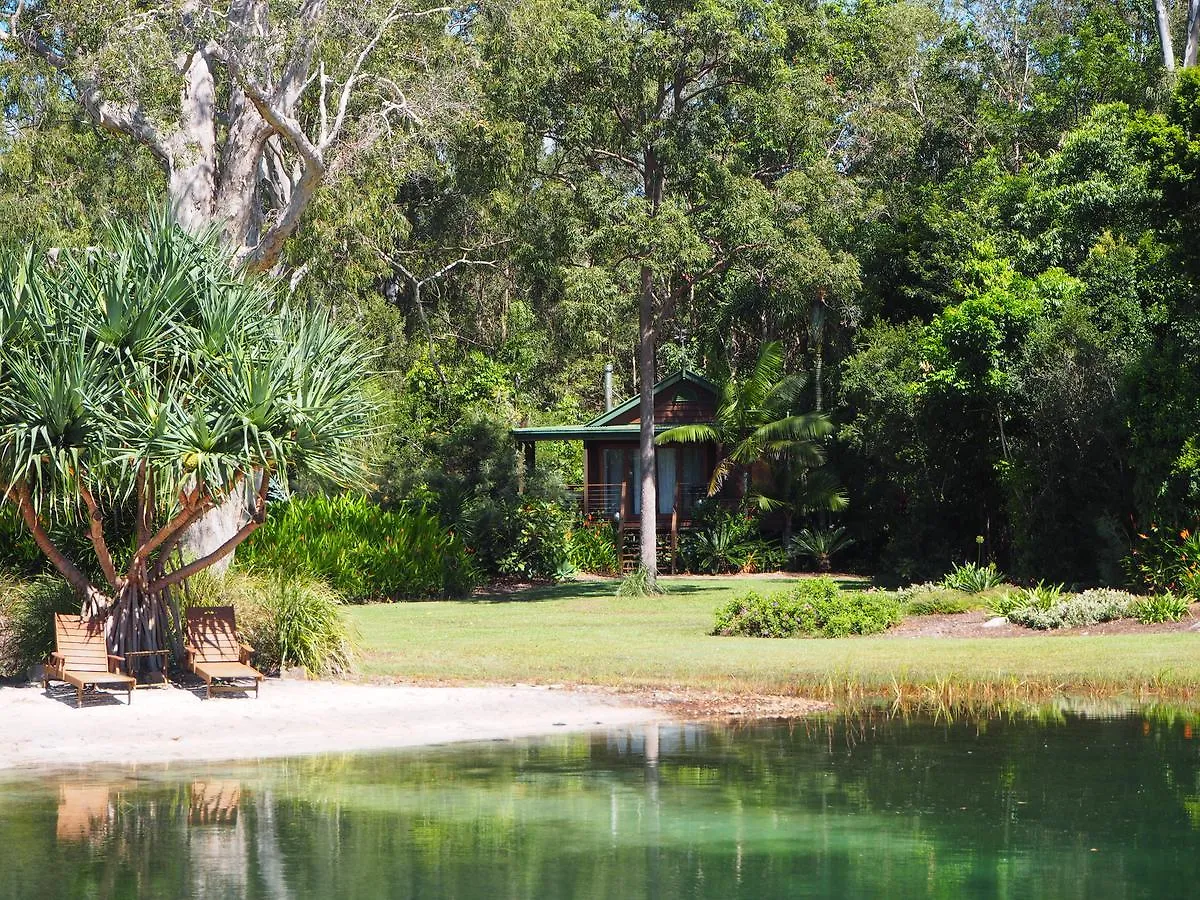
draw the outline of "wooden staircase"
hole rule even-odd
[[[621,529],[618,535],[622,578],[638,570],[641,561],[640,552],[641,530],[639,524],[630,524]],[[660,562],[660,573],[663,572],[661,562],[665,556],[671,560],[670,572],[675,575],[676,565],[677,535],[660,530],[656,535],[658,555]]]

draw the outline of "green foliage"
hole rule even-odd
[[[1131,612],[1142,624],[1152,624],[1178,621],[1190,613],[1188,599],[1168,592],[1142,598],[1133,603]]]
[[[235,607],[240,638],[255,648],[255,664],[267,672],[301,665],[312,675],[320,677],[347,674],[352,668],[358,641],[357,633],[344,614],[341,596],[321,580],[291,572],[265,575],[234,573],[221,579],[201,576],[190,583],[184,606],[230,604]]]
[[[1152,526],[1147,533],[1138,535],[1138,540],[1125,562],[1131,581],[1151,593],[1182,593],[1193,598],[1200,598],[1200,533],[1188,529],[1176,530]]]
[[[640,566],[621,579],[616,592],[616,596],[624,598],[641,598],[653,596],[665,593],[664,588],[660,585],[651,586],[648,570]]]
[[[1015,591],[1005,591],[988,598],[987,607],[995,616],[1007,617],[1017,610],[1022,609],[1027,605],[1025,598],[1022,593]]]
[[[438,596],[459,597],[468,595],[478,582],[475,566],[460,537],[444,528],[434,514],[421,507],[406,505],[387,510],[359,495],[343,494],[332,497],[314,496],[296,498],[271,510],[267,519],[240,551],[237,564],[249,570],[322,579],[350,601],[415,599]]]
[[[884,592],[842,592],[831,578],[801,580],[791,591],[762,596],[752,591],[733,599],[716,611],[713,634],[779,638],[805,635],[816,637],[842,637],[852,634],[872,634],[884,631],[902,619],[901,605],[894,595]]]
[[[985,567],[969,562],[961,565],[952,564],[951,572],[946,575],[941,584],[946,588],[971,594],[980,593],[999,586],[1005,582],[1006,576],[1000,572],[994,562],[989,562]]]
[[[816,564],[819,571],[828,572],[832,567],[832,557],[853,544],[855,540],[847,534],[846,527],[806,528],[793,537],[789,550],[790,555],[807,558]]]
[[[762,345],[752,371],[742,379],[727,378],[722,385],[716,413],[711,424],[688,424],[669,428],[655,439],[660,444],[679,442],[711,442],[727,450],[715,464],[709,487],[709,497],[717,494],[734,471],[748,473],[749,467],[760,460],[784,457],[794,463],[818,466],[824,461],[824,453],[819,441],[833,430],[828,417],[820,413],[799,413],[795,410],[806,379],[797,375],[785,375],[782,345],[776,341]]]
[[[1115,620],[1134,615],[1139,601],[1133,596],[1121,591],[1109,589],[1095,589],[1062,599],[1049,599],[1058,596],[1053,590],[1043,591],[1038,600],[1008,612],[1008,619],[1016,624],[1039,630],[1082,627]],[[1026,594],[1023,599],[1029,600],[1030,595]]]
[[[55,613],[79,614],[81,605],[78,597],[62,579],[45,575],[25,582],[0,573],[0,678],[20,676],[32,665],[44,662],[55,648],[55,635],[53,617]]]
[[[582,521],[569,531],[567,537],[567,551],[570,563],[577,570],[595,574],[614,575],[618,573],[620,568],[620,558],[617,542],[616,528],[609,522]]]
[[[778,542],[764,538],[759,529],[759,520],[749,512],[726,509],[713,504],[698,514],[696,520],[700,527],[681,536],[680,541],[680,558],[686,571],[702,574],[724,574],[736,572],[770,571],[780,567],[786,559]]]
[[[524,498],[516,503],[476,508],[474,517],[468,515],[465,539],[471,544],[482,567],[501,576],[530,580],[555,579],[568,570],[570,562],[568,536],[574,515],[556,501]]]
[[[1063,595],[1064,586],[1047,584],[1043,581],[1039,581],[1036,585],[1030,588],[1023,589],[1020,593],[1026,605],[1035,609],[1045,611],[1050,609],[1059,603]]]
[[[971,598],[942,591],[915,597],[903,603],[903,608],[905,615],[920,616],[942,614],[961,614],[976,608]]]

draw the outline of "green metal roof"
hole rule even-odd
[[[635,396],[583,425],[521,427],[512,429],[513,435],[521,442],[557,440],[576,440],[610,438],[636,438],[641,432],[640,423],[628,424],[608,424],[637,407],[641,397]],[[701,376],[688,370],[682,370],[658,382],[654,388],[655,395],[680,383],[690,383],[712,393],[717,394],[717,387]],[[655,424],[656,436],[674,425],[665,424]]]
[[[662,391],[682,382],[694,384],[716,395],[717,389],[714,384],[701,376],[688,370],[682,370],[657,383],[652,392],[656,395]],[[637,407],[640,401],[640,396],[635,396],[586,423],[586,427],[606,426],[610,422]]]
[[[612,438],[623,438],[636,439],[640,434],[641,428],[640,423],[620,425],[600,426],[589,425],[575,426],[547,426],[515,428],[511,431],[519,442],[558,440],[574,440]],[[655,425],[655,434],[661,433],[672,425]]]

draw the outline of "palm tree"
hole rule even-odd
[[[824,413],[796,414],[794,410],[805,384],[803,375],[784,375],[782,344],[770,341],[762,347],[753,369],[745,379],[729,378],[722,387],[717,409],[712,422],[682,425],[664,431],[656,440],[661,444],[679,442],[714,442],[721,454],[714,468],[708,488],[709,497],[718,493],[731,473],[741,471],[743,494],[748,492],[750,467],[760,459],[786,457],[798,464],[818,467],[824,460],[824,452],[818,441],[830,433],[832,425]]]
[[[82,613],[106,618],[112,652],[164,649],[169,623],[178,635],[178,612],[170,590],[191,576],[226,557],[264,521],[270,483],[286,488],[288,477],[299,470],[334,486],[361,483],[363,472],[357,450],[366,434],[372,407],[365,389],[371,366],[349,335],[321,314],[294,308],[275,297],[268,282],[239,278],[212,240],[189,235],[161,218],[147,231],[112,224],[100,249],[64,252],[54,260],[31,250],[0,248],[0,502],[12,503],[43,553],[82,597]],[[235,496],[248,506],[249,520],[212,552],[184,564],[178,551],[184,534],[200,517]],[[51,524],[74,526],[87,534],[96,562],[69,558],[50,537]],[[133,519],[131,540],[110,541],[105,532],[106,511],[128,508]]]
[[[780,511],[784,518],[782,540],[786,548],[791,542],[795,518],[842,511],[849,505],[849,500],[835,472],[826,464],[814,466],[790,459],[785,453],[775,471],[773,483],[767,489],[752,493],[752,500],[764,511]]]

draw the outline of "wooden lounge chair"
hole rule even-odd
[[[256,698],[263,675],[248,664],[254,648],[237,640],[234,608],[230,606],[189,609],[187,613],[187,643],[184,647],[189,670],[204,680],[207,686],[206,697],[211,697],[214,691],[240,691],[246,688],[237,684],[252,679]]]
[[[50,681],[62,681],[75,686],[77,691],[77,707],[82,707],[85,687],[117,686],[127,692],[127,703],[131,702],[132,692],[136,684],[135,678],[118,671],[118,666],[124,662],[123,658],[109,653],[103,623],[98,620],[89,620],[76,616],[55,614],[56,649],[45,665],[43,687],[48,690]]]

